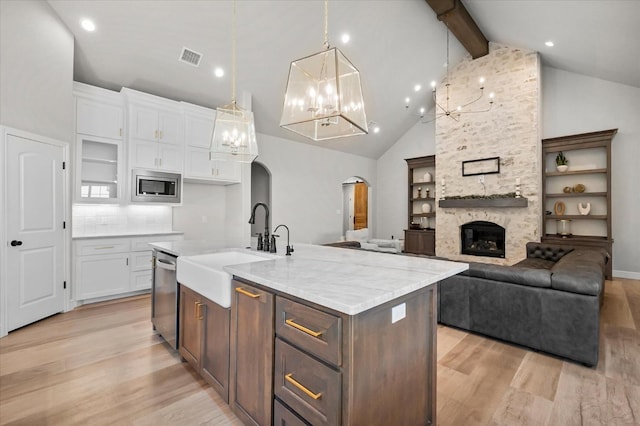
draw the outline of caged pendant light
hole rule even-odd
[[[293,61],[290,67],[280,126],[316,141],[366,134],[368,133],[360,76],[359,72],[339,49],[330,47],[328,40],[328,0],[324,2],[324,51]]]
[[[257,157],[258,153],[254,122],[253,113],[238,107],[236,100],[236,4],[234,0],[233,5],[232,36],[232,98],[231,103],[217,108],[210,151],[210,158],[250,163]]]

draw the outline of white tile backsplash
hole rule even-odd
[[[144,233],[167,232],[172,232],[173,213],[171,206],[165,206],[132,205],[126,206],[102,205],[74,205],[72,211],[72,232],[74,237],[83,236],[129,233]]]

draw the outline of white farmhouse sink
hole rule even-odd
[[[271,257],[259,256],[251,253],[236,251],[221,252],[191,256],[179,256],[177,262],[177,281],[219,305],[226,308],[230,308],[231,298],[231,282],[232,276],[223,270],[223,266],[269,260],[276,257]]]

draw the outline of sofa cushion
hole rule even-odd
[[[600,295],[604,284],[604,270],[607,259],[607,255],[604,251],[596,250],[575,250],[558,261],[552,268],[551,287],[555,289],[579,294],[594,295]]]
[[[559,245],[543,244],[535,242],[530,242],[526,244],[527,258],[536,258],[556,262],[566,255],[574,250],[573,248]]]
[[[537,269],[514,266],[508,266],[477,263],[469,263],[469,269],[463,273],[465,275],[488,279],[490,280],[501,281],[536,287],[543,287],[547,288],[551,287],[551,274],[549,270],[543,269]]]
[[[527,258],[513,265],[514,266],[519,267],[539,269],[543,269],[550,270],[554,266],[556,262],[551,260],[547,260],[539,258]]]

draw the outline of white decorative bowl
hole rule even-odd
[[[422,212],[425,213],[430,213],[431,211],[431,204],[427,203],[423,203],[422,206]]]
[[[558,172],[566,172],[568,169],[568,165],[557,165],[556,168]]]

